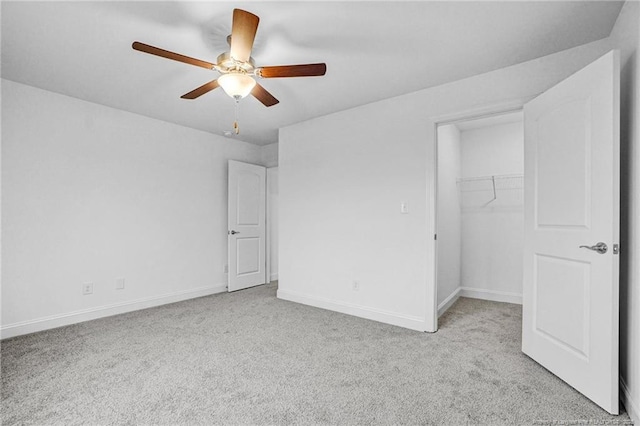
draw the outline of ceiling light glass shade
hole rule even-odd
[[[239,73],[228,73],[220,76],[217,80],[218,83],[229,96],[237,99],[246,97],[252,90],[256,84],[256,81],[251,77],[245,74]]]

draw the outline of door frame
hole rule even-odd
[[[433,266],[433,273],[427,276],[426,293],[426,303],[427,311],[425,317],[425,332],[436,332],[438,327],[437,278],[437,242],[436,238],[437,232],[437,177],[438,165],[437,158],[438,136],[438,126],[464,121],[499,115],[522,110],[525,104],[539,95],[539,92],[534,95],[510,99],[495,103],[491,103],[472,108],[435,116],[428,117],[428,125],[432,130],[433,137],[430,146],[427,151],[429,155],[427,159],[428,166],[427,170],[427,199],[430,206],[427,217],[427,244],[429,248],[427,264]]]
[[[272,223],[271,206],[272,202],[270,190],[270,185],[273,178],[273,170],[279,173],[278,165],[266,168],[266,239],[265,237],[266,245],[265,251],[266,255],[266,266],[265,264],[266,280],[267,285],[272,282],[271,277],[272,273],[271,268],[271,259],[273,254],[271,250],[271,243],[273,236],[271,230]],[[268,170],[272,170],[271,174]]]

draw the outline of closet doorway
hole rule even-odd
[[[437,137],[437,270],[436,274],[438,317],[442,314],[461,297],[465,297],[512,303],[522,304],[524,199],[524,131],[522,110],[508,113],[438,125]]]

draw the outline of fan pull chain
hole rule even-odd
[[[239,98],[236,98],[235,101],[235,120],[233,125],[234,131],[236,135],[239,134]]]

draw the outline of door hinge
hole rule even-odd
[[[619,249],[619,244],[613,244],[613,254],[617,255],[618,253],[619,255],[620,247]]]

